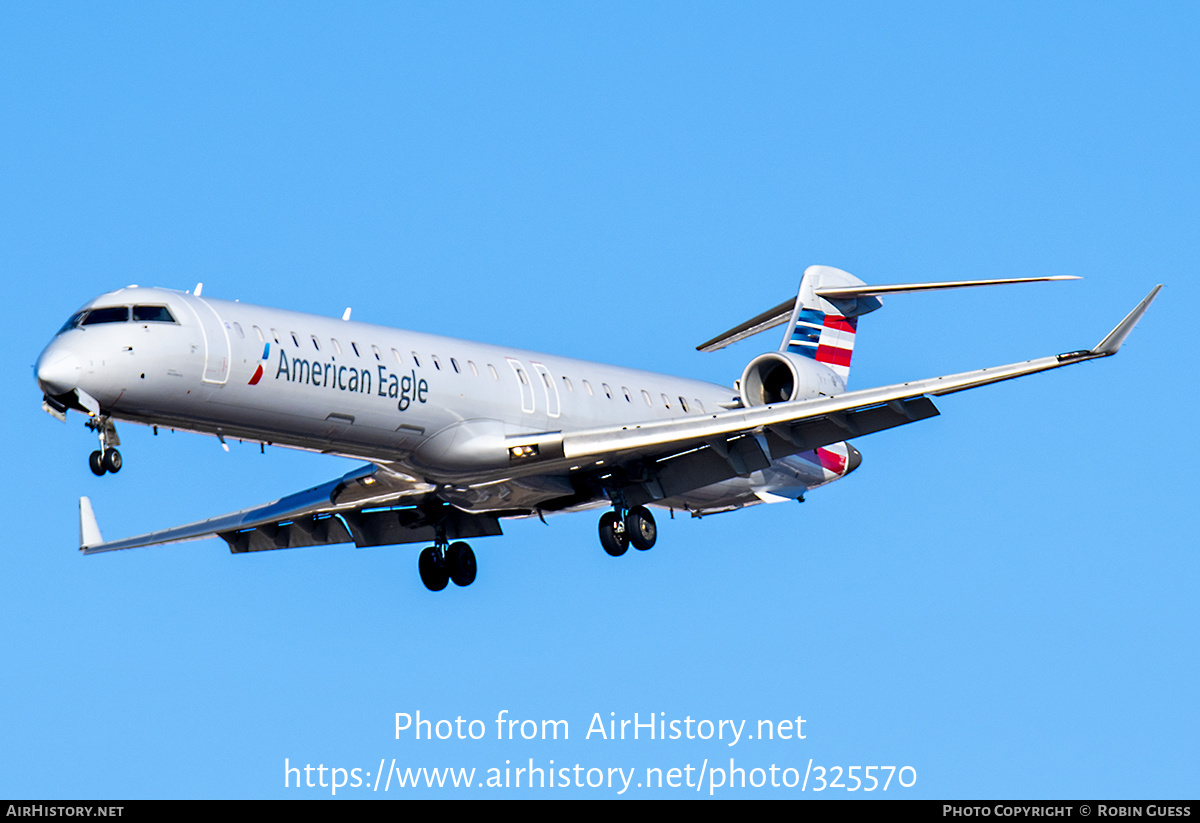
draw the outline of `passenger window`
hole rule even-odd
[[[478,370],[476,366],[472,361],[468,360],[467,364],[473,376],[478,376]]]
[[[683,396],[679,396],[679,399],[682,410],[686,413],[689,411],[686,400]]]
[[[402,361],[400,353],[393,347],[391,350],[397,365],[402,365]]]
[[[320,350],[320,345],[318,339],[316,335],[312,335],[311,338],[315,349],[319,352]]]
[[[262,330],[256,325],[252,326],[252,327],[257,337],[258,342],[264,342],[264,336]]]
[[[669,409],[671,408],[669,398],[664,394],[660,394],[666,408]]]
[[[568,377],[564,375],[563,378],[564,383],[568,391],[573,392],[573,387],[572,383]]]
[[[493,365],[489,363],[487,366],[490,374],[494,380],[498,380],[498,374],[496,370]]]
[[[632,401],[630,390],[626,387],[622,386],[622,391],[628,403]]]
[[[417,354],[414,350],[411,354],[414,362],[419,369],[420,365],[419,359]]]
[[[653,407],[653,402],[651,396],[648,391],[642,389],[641,393],[648,407]]]
[[[176,321],[168,309],[164,306],[156,306],[140,305],[133,307],[133,320],[139,322],[158,322],[175,323]]]
[[[299,348],[298,338],[296,333],[294,331],[289,333],[293,341],[295,347]]]
[[[273,327],[270,331],[275,342],[279,345],[281,345],[281,341],[279,332],[275,329]]]
[[[612,392],[610,386],[606,383],[602,383],[602,387],[604,391],[605,395],[608,399],[612,399]]]
[[[373,353],[377,361],[381,361],[382,360],[379,348],[376,345],[372,344],[371,347]]]
[[[361,356],[359,351],[355,342],[352,341],[351,344],[354,354],[357,358]]]
[[[82,326],[119,322],[126,322],[129,318],[129,307],[125,306],[95,309],[91,310],[83,320],[81,324]]]
[[[590,383],[587,379],[583,379],[582,384],[586,391],[589,396],[594,396],[594,392],[592,387]]]
[[[242,328],[238,322],[234,322],[233,325],[234,330],[237,332],[239,339],[244,339],[245,335]],[[137,307],[135,307],[135,320],[137,311],[136,312]]]
[[[343,353],[339,343],[335,338],[331,338],[331,343],[335,352],[339,355]]]
[[[440,371],[440,363],[436,355],[431,355],[432,361],[436,369]]]
[[[706,413],[702,403],[699,399],[693,399],[696,406],[701,413]]]
[[[455,358],[451,358],[450,361],[453,369],[456,373],[460,373],[459,367]]]

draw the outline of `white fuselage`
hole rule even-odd
[[[67,328],[53,339],[38,360],[38,379],[50,397],[77,389],[94,398],[107,416],[117,419],[350,456],[395,465],[429,482],[461,490],[451,501],[464,509],[502,507],[495,495],[462,493],[472,485],[502,484],[514,477],[506,451],[496,445],[515,435],[638,423],[721,411],[738,402],[735,390],[717,384],[480,343],[197,296],[164,289],[130,287],[100,296],[84,307],[167,307],[172,320],[105,322]],[[754,476],[720,483],[668,503],[705,511],[734,507],[778,495],[793,497],[845,474],[800,455],[779,460]],[[517,482],[521,504],[562,494],[569,484]],[[834,460],[847,454],[844,446],[832,446]]]

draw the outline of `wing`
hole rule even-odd
[[[624,477],[609,477],[610,485],[624,486],[623,494],[630,505],[651,502],[764,468],[773,460],[936,415],[932,398],[1115,354],[1158,293],[1162,285],[1156,286],[1114,329],[1093,348],[1006,365],[807,400],[773,404],[643,424],[507,438],[506,445],[514,462],[576,467],[591,463],[598,470],[624,473]]]
[[[81,552],[89,554],[199,539],[217,535],[226,541],[234,553],[349,542],[366,546],[434,540],[436,522],[444,523],[448,535],[457,538],[500,534],[498,519],[484,515],[468,515],[432,498],[433,486],[384,464],[368,464],[339,478],[269,503],[194,523],[116,541],[103,542],[89,498],[80,498]]]

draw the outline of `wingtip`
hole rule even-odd
[[[1147,295],[1112,331],[1091,350],[1092,355],[1107,356],[1117,353],[1124,341],[1150,306],[1164,285],[1158,283]]]
[[[103,541],[90,499],[84,495],[79,501],[80,529],[80,551],[86,553],[89,548],[101,544]]]

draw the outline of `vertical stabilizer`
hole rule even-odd
[[[810,358],[825,365],[847,382],[855,339],[858,316],[879,308],[881,304],[876,297],[863,297],[851,300],[838,300],[834,303],[817,295],[818,290],[866,285],[862,281],[847,272],[833,267],[815,265],[807,268],[801,280],[798,296],[780,350]]]

